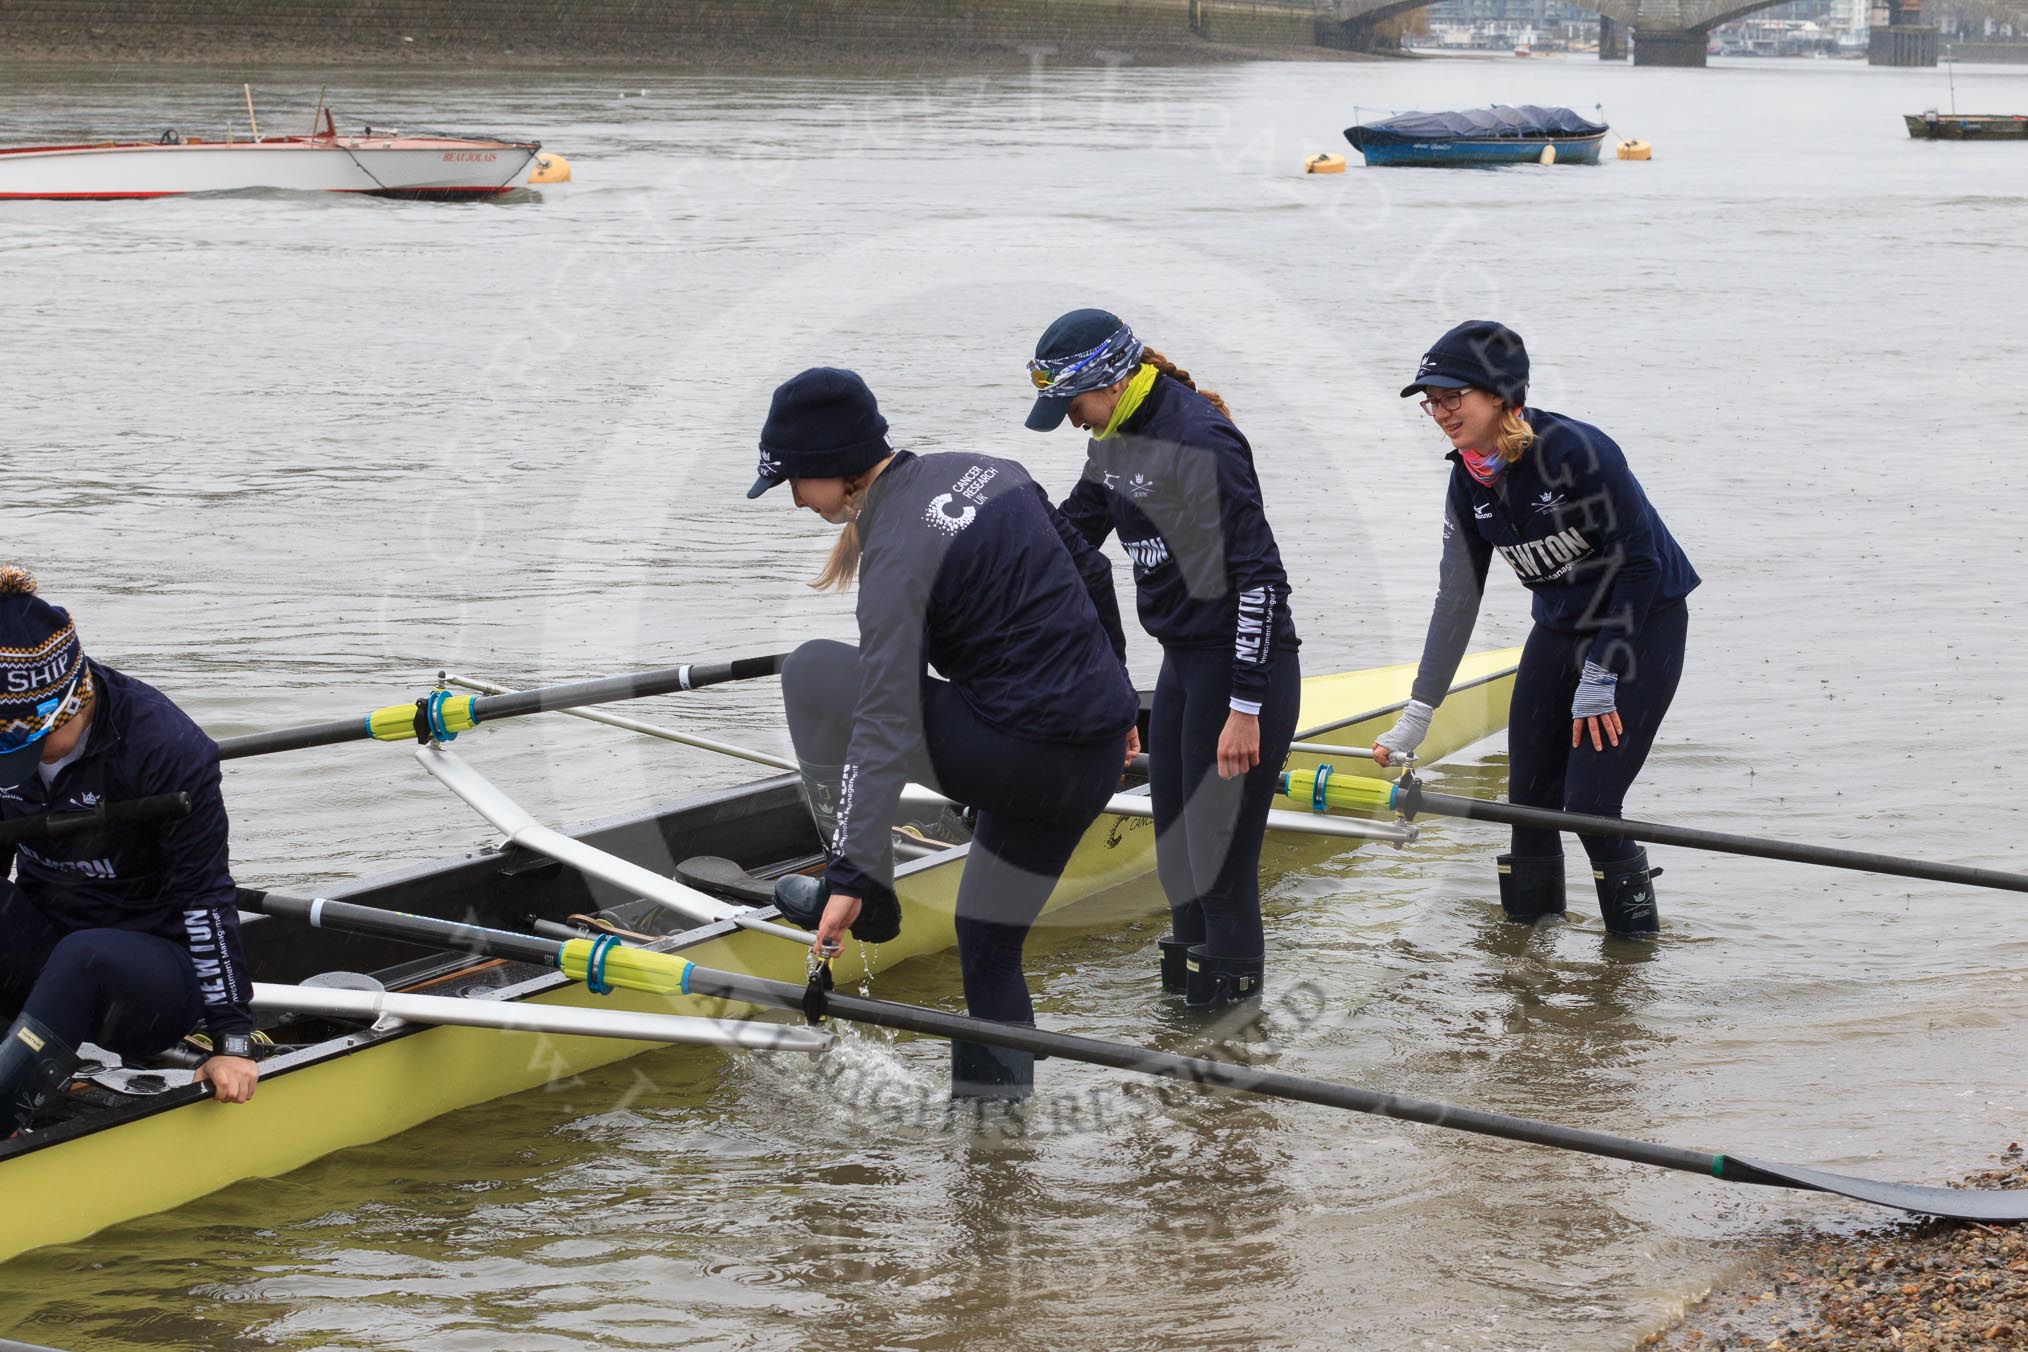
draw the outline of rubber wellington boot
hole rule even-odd
[[[783,918],[804,929],[814,931],[820,926],[832,890],[826,878],[797,873],[785,875],[774,882],[773,902]],[[870,887],[862,898],[859,916],[850,927],[850,934],[863,942],[879,944],[890,941],[899,934],[901,918],[897,895],[890,889]]]
[[[785,920],[813,932],[820,924],[829,896],[829,885],[825,878],[792,872],[775,880],[772,901]]]
[[[1203,945],[1193,945],[1187,950],[1185,1005],[1192,1011],[1213,1011],[1242,1000],[1260,997],[1264,981],[1264,958],[1244,959],[1213,956],[1206,953]]]
[[[958,1100],[1022,1101],[1031,1096],[1034,1088],[1034,1055],[1030,1053],[1006,1048],[953,1040],[951,1099]]]
[[[1514,923],[1531,924],[1548,916],[1564,914],[1566,910],[1564,856],[1522,857],[1502,853],[1496,858],[1501,905],[1506,919]]]
[[[1624,937],[1645,937],[1659,933],[1658,909],[1652,879],[1662,871],[1650,868],[1645,850],[1637,850],[1631,858],[1594,866],[1593,874],[1605,927],[1609,934]]]
[[[1187,992],[1187,953],[1191,945],[1188,941],[1178,940],[1172,934],[1162,936],[1158,941],[1161,988],[1165,993],[1180,994]]]
[[[51,1093],[61,1091],[79,1062],[76,1050],[38,1021],[24,1014],[9,1027],[4,1043],[0,1043],[0,1141],[28,1126],[34,1115]]]

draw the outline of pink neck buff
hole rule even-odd
[[[1484,453],[1462,448],[1460,452],[1461,461],[1474,480],[1483,486],[1490,487],[1495,484],[1506,467],[1506,462],[1497,451]]]

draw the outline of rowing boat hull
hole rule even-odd
[[[551,1083],[658,1048],[655,1044],[474,1029],[413,1027],[389,1032],[364,1031],[264,1062],[259,1092],[248,1106],[221,1106],[184,1087],[142,1101],[116,1124],[93,1130],[57,1129],[0,1145],[0,1262],[34,1248],[79,1241],[108,1226],[184,1204],[244,1179],[284,1174],[336,1151],[388,1137],[455,1110]],[[690,853],[719,853],[743,860],[815,851],[815,840],[791,777],[786,776],[588,830],[582,838],[665,874]],[[519,928],[530,912],[554,916],[623,903],[624,899],[568,870],[510,852],[441,865],[334,894],[364,904]],[[905,918],[900,937],[875,949],[853,944],[835,965],[840,983],[954,946],[953,904],[964,851],[959,849],[901,865],[896,876]],[[1301,724],[1306,739],[1362,749],[1391,724],[1415,674],[1411,665],[1306,679]],[[249,916],[247,944],[257,979],[291,981],[334,966],[383,971],[418,950]],[[1071,860],[1045,914],[1055,914],[1154,870],[1153,823],[1109,814],[1095,823]],[[1433,759],[1504,729],[1518,651],[1469,656],[1423,747]],[[708,967],[800,983],[805,975],[804,949],[723,923],[690,931],[660,944]],[[601,998],[561,976],[523,968],[526,979],[486,993],[499,998],[655,1012],[744,1016],[754,1011],[713,1002],[620,990]],[[1339,774],[1362,769],[1356,759],[1340,765]],[[1291,758],[1291,766],[1315,765],[1313,756]]]
[[[255,189],[357,193],[407,197],[466,197],[498,194],[516,187],[540,145],[468,138],[321,136],[251,142],[83,145],[0,149],[0,200],[145,198]]]

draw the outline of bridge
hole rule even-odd
[[[1577,4],[1601,15],[1600,55],[1603,60],[1625,60],[1631,34],[1634,65],[1704,67],[1710,31],[1757,11],[1774,7],[1784,0],[1573,0]],[[1358,50],[1373,47],[1377,23],[1426,7],[1430,0],[1321,0],[1317,28],[1319,45]],[[1888,0],[1890,24],[1873,28],[1869,58],[1873,65],[1937,65],[1937,30],[1922,23],[1921,0]],[[2028,0],[1983,0],[1977,8],[2019,25],[2028,24]]]

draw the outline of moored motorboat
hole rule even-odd
[[[212,1104],[184,1066],[88,1067],[29,1133],[0,1145],[0,1260],[194,1200],[242,1179],[279,1175],[342,1148],[382,1139],[459,1108],[551,1083],[652,1049],[645,1041],[270,1013],[260,1023],[276,1049],[264,1061],[258,1095],[244,1107]],[[663,906],[553,853],[518,844],[330,894],[388,910],[524,931],[573,926],[573,916],[596,915],[596,925],[652,936],[654,946],[709,967],[801,983],[807,950],[768,931],[766,908],[703,924],[677,923]],[[503,1002],[639,1013],[746,1016],[746,1007],[620,989],[601,997],[563,973],[525,963],[424,950],[396,941],[306,926],[278,915],[250,914],[242,922],[249,967],[257,981],[414,992],[496,1005]],[[701,857],[733,861],[734,881],[719,883],[721,900],[756,904],[752,882],[820,863],[819,843],[792,776],[782,776],[591,827],[573,840],[664,879],[673,873],[708,891],[713,885]],[[895,876],[905,918],[899,938],[874,948],[851,944],[836,966],[841,983],[954,945],[953,905],[967,847],[959,844],[899,865]],[[1415,667],[1397,666],[1306,680],[1301,725],[1310,741],[1362,749],[1390,725],[1408,695]],[[1143,816],[1108,811],[1087,833],[1049,904],[1053,914],[1149,874],[1154,867],[1152,824]],[[1518,653],[1512,650],[1468,657],[1423,749],[1433,756],[1460,749],[1504,727]],[[1314,768],[1318,757],[1292,755],[1290,766]]]
[[[340,135],[327,109],[322,130],[310,135],[204,139],[168,130],[158,140],[0,148],[0,199],[124,199],[257,189],[353,193],[407,198],[457,199],[495,195],[517,187],[540,143],[480,136],[365,131]]]
[[[2028,116],[1942,113],[1932,109],[1919,114],[1905,114],[1904,119],[1910,136],[1915,139],[1996,141],[2001,140],[2028,140]]]
[[[1608,125],[1587,120],[1568,108],[1496,105],[1485,109],[1432,113],[1414,112],[1346,129],[1345,136],[1371,166],[1424,167],[1478,167],[1526,163],[1596,164]]]

